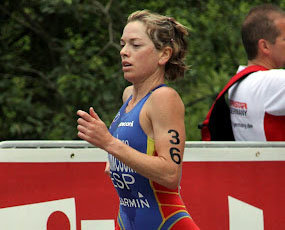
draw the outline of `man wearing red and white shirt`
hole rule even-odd
[[[266,4],[254,8],[250,11],[245,20],[242,27],[242,36],[243,42],[248,58],[248,66],[256,65],[261,66],[269,70],[254,72],[241,81],[232,86],[229,90],[229,102],[233,132],[236,141],[285,141],[285,70],[281,69],[285,67],[285,12],[278,7],[273,5]],[[239,71],[246,67],[239,67]]]

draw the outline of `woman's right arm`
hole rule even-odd
[[[127,99],[131,96],[133,88],[133,86],[129,86],[125,88],[123,92],[122,99],[123,103],[125,103]],[[105,170],[104,170],[107,175],[110,175],[110,165],[108,160],[106,163]]]

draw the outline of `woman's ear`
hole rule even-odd
[[[167,46],[162,49],[159,61],[160,66],[161,65],[165,65],[169,59],[170,59],[172,55],[172,51],[173,51],[171,47]]]

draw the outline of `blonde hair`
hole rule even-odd
[[[187,28],[173,18],[153,13],[147,10],[143,10],[132,13],[128,18],[127,23],[135,21],[139,21],[143,23],[147,28],[147,33],[157,49],[160,50],[167,46],[172,47],[172,55],[168,61],[165,66],[165,78],[168,80],[174,80],[180,77],[183,77],[187,67],[184,61],[187,50],[188,44],[186,37],[188,34]]]

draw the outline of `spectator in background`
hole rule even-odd
[[[236,141],[285,141],[285,69],[281,69],[285,67],[285,12],[277,6],[269,4],[264,4],[251,9],[244,21],[242,27],[242,39],[248,58],[248,67],[254,65],[265,67],[265,71],[259,71],[252,73],[240,82],[234,84],[229,90],[229,103],[231,116],[231,120],[234,137]],[[238,72],[247,67],[240,66]]]
[[[76,113],[80,116],[78,120],[78,136],[109,153],[109,161],[106,170],[110,175],[119,196],[120,206],[118,217],[116,223],[116,229],[137,230],[155,229],[190,230],[195,230],[199,229],[192,220],[180,196],[179,192],[182,169],[182,164],[185,142],[184,109],[183,103],[177,92],[164,84],[165,80],[173,80],[184,75],[185,68],[184,59],[187,49],[186,35],[188,30],[174,19],[144,10],[132,13],[129,17],[121,38],[121,51],[122,67],[124,74],[124,78],[132,84],[123,91],[123,105],[115,117],[109,130],[91,107],[88,113],[80,110]]]

